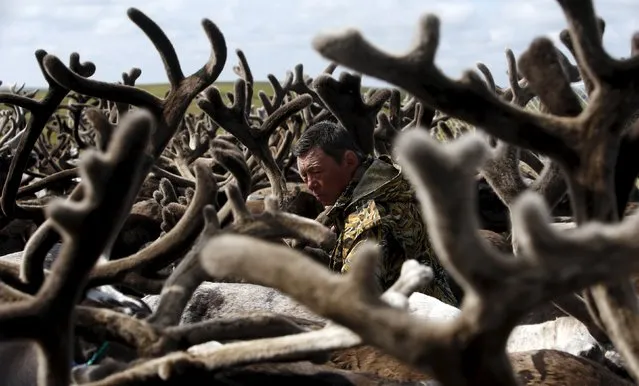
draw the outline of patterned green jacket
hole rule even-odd
[[[402,176],[401,169],[386,156],[365,160],[353,179],[336,203],[324,213],[322,222],[335,230],[338,235],[336,246],[330,253],[330,268],[335,271],[344,273],[348,271],[357,249],[364,240],[376,240],[382,251],[382,262],[377,271],[378,283],[382,291],[387,289],[398,279],[404,260],[413,258],[433,269],[434,280],[425,288],[419,291],[452,305],[458,306],[458,302],[451,291],[443,268],[433,253],[420,210],[412,185]]]

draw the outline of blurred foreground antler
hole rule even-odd
[[[62,236],[63,244],[60,254],[51,267],[51,272],[34,298],[16,303],[0,305],[1,339],[24,339],[35,340],[41,348],[43,364],[39,372],[39,385],[66,385],[70,383],[69,366],[73,358],[73,326],[75,322],[74,308],[80,297],[91,270],[105,248],[113,241],[117,224],[127,216],[136,196],[143,173],[144,158],[150,157],[149,142],[154,123],[152,116],[146,112],[139,111],[124,119],[115,134],[106,152],[88,151],[82,155],[80,171],[84,186],[84,193],[81,200],[52,202],[46,209],[48,220]]]
[[[590,221],[617,222],[619,218],[615,177],[620,145],[626,134],[630,133],[639,102],[639,56],[618,60],[611,58],[602,47],[601,30],[591,1],[557,0],[567,19],[572,45],[582,76],[587,73],[593,90],[587,107],[578,114],[566,117],[525,111],[498,98],[474,72],[466,72],[460,81],[449,80],[435,65],[434,60],[439,40],[439,19],[432,14],[421,18],[418,43],[410,52],[401,56],[391,56],[372,46],[356,31],[351,30],[336,36],[322,36],[314,40],[314,47],[329,60],[404,88],[427,105],[464,120],[497,138],[522,148],[548,155],[560,165],[567,179],[574,218],[579,225]],[[629,280],[623,280],[618,283],[605,285],[598,283],[584,293],[592,318],[603,327],[622,354],[634,376],[639,380],[639,303]],[[558,71],[541,70],[558,63],[555,47],[548,38],[536,38],[520,59],[519,66],[542,103],[548,106],[567,105],[578,107],[577,99],[561,66]],[[609,264],[610,254],[602,254],[601,259]],[[632,46],[636,48],[639,34],[632,38]]]
[[[244,277],[250,282],[277,288],[316,312],[352,330],[363,338],[363,342],[377,346],[396,357],[424,371],[433,373],[442,383],[452,385],[475,384],[516,385],[505,350],[506,341],[512,329],[526,312],[554,297],[598,283],[618,279],[639,270],[639,260],[633,258],[639,250],[636,237],[637,217],[618,225],[588,224],[568,234],[552,229],[546,206],[537,196],[529,193],[522,196],[513,210],[514,225],[520,235],[522,250],[517,259],[493,251],[477,233],[478,223],[473,192],[474,172],[490,154],[483,141],[471,136],[464,137],[449,145],[439,145],[424,132],[412,131],[400,137],[397,152],[402,154],[402,163],[409,177],[418,188],[419,196],[438,256],[467,293],[460,316],[451,324],[422,321],[384,304],[375,289],[373,268],[378,257],[377,249],[370,245],[358,254],[351,274],[343,276],[332,273],[298,252],[263,242],[251,242],[239,236],[223,236],[211,240],[202,255],[207,272],[221,276],[229,275]],[[604,262],[600,257],[604,250],[608,258]]]

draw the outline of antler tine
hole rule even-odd
[[[486,82],[487,88],[492,92],[504,98],[504,94],[508,93],[512,94],[512,88],[505,91],[496,85],[492,73],[488,67],[484,63],[478,62],[476,65],[484,77]],[[491,136],[487,136],[488,143],[494,147],[497,143],[497,139]],[[511,149],[506,149],[500,154],[505,155],[511,152]],[[509,79],[513,79],[510,75],[513,71],[509,70]],[[506,100],[512,99],[512,97],[506,97]],[[517,172],[518,174],[518,167],[516,168]],[[509,63],[509,69],[510,67],[510,61]],[[516,155],[519,157],[519,154]]]
[[[225,188],[225,192],[229,202],[233,216],[233,224],[242,224],[250,222],[252,218],[252,216],[246,205],[245,200],[237,186],[233,184],[228,184]]]
[[[0,116],[0,131],[4,132],[0,140],[0,147],[4,148],[7,140],[11,138],[15,138],[18,134],[16,134],[17,129],[16,125],[12,124],[10,119],[8,115]],[[7,126],[9,126],[9,130],[5,130]],[[0,152],[4,152],[1,149]]]
[[[122,76],[122,81],[124,85],[131,86],[135,86],[135,83],[142,73],[141,69],[135,67],[130,69],[128,73],[123,71]],[[115,102],[115,109],[112,110],[113,116],[115,117],[117,111],[117,116],[123,116],[130,109],[130,105],[125,103]]]
[[[561,32],[561,39],[575,57],[582,73],[582,78],[588,78],[592,81],[592,77],[604,79],[606,74],[610,74],[612,59],[603,48],[601,44],[605,28],[605,22],[603,19],[596,17],[594,7],[592,2],[585,3],[583,9],[579,9],[576,5],[569,0],[558,0],[559,3],[563,10],[570,28]]]
[[[62,181],[67,181],[78,176],[78,168],[73,168],[60,171],[50,175],[38,181],[25,186],[20,188],[18,192],[18,197],[33,194],[38,191],[45,189],[49,186],[54,185]]]
[[[559,57],[553,55],[556,49],[548,39],[537,39],[527,51],[523,53],[520,59],[520,66],[529,83],[532,90],[539,98],[544,107],[551,113],[558,116],[578,116],[582,110],[581,106],[569,83]],[[520,150],[513,145],[500,143],[495,151],[497,155],[482,166],[482,173],[506,206],[511,207],[516,197],[528,188],[519,174],[519,156]],[[543,178],[538,178],[531,187],[533,191],[542,192],[550,208],[554,207],[565,193],[566,187],[566,182],[560,167],[554,161],[550,161],[542,174]],[[513,63],[514,59],[509,59],[511,89],[513,93],[513,103],[518,104],[522,102],[521,90],[517,84],[516,77],[512,75],[517,72]],[[542,74],[541,68],[545,69]]]
[[[177,54],[171,42],[161,28],[152,20],[136,8],[128,8],[127,14],[131,20],[143,31],[152,42],[158,51],[160,55],[166,71],[169,82],[172,88],[178,88],[184,77]]]
[[[519,148],[500,141],[499,140],[496,147],[493,151],[494,155],[481,166],[480,172],[493,189],[502,202],[509,208],[511,208],[516,199],[522,193],[528,189],[528,185],[522,179],[519,166],[520,162],[520,150]]]
[[[242,197],[246,198],[250,193],[252,188],[249,168],[246,161],[238,147],[230,144],[226,145],[228,142],[220,140],[213,140],[211,143],[213,157],[215,161],[231,173],[234,178],[241,193]]]
[[[331,73],[332,75],[337,68],[339,64],[332,62],[327,65],[327,66],[323,71],[323,73],[331,75]]]
[[[239,148],[232,144],[227,148],[223,145],[214,149],[214,157],[220,165],[230,172],[232,176],[224,182],[224,187],[235,184],[244,201],[254,187],[250,170],[246,160]],[[220,223],[226,224],[232,216],[232,203],[227,196],[227,201],[219,210],[217,214]],[[220,145],[225,141],[219,141]]]
[[[581,81],[581,75],[578,66],[572,64],[566,55],[558,48],[556,48],[557,57],[567,78],[568,78],[569,82],[573,83]]]
[[[142,71],[138,68],[134,67],[127,72],[123,72],[122,75],[123,83],[129,85],[134,85],[137,80],[141,75]]]
[[[245,92],[245,100],[244,111],[247,116],[250,116],[251,110],[251,106],[253,97],[253,93],[254,79],[247,60],[245,55],[243,51],[239,49],[235,50],[239,60],[239,65],[233,66],[233,71],[244,80]]]
[[[293,78],[290,89],[299,95],[303,95],[305,94],[309,95],[313,98],[313,102],[320,106],[324,107],[324,103],[315,90],[311,89],[306,81],[304,73],[304,69],[303,64],[299,63],[294,67]]]
[[[196,183],[195,180],[188,179],[178,175],[172,173],[165,170],[158,165],[154,165],[151,170],[152,174],[160,178],[165,178],[171,181],[175,185],[185,187],[194,187]]]
[[[399,131],[398,129],[394,127],[390,121],[390,119],[386,112],[380,111],[377,115],[377,124],[374,131],[375,141],[374,140],[375,148],[379,154],[384,154],[391,155],[390,147],[392,147],[392,143],[394,139]]]
[[[526,106],[535,95],[527,86],[529,80],[525,79],[520,83],[520,74],[515,56],[511,49],[506,49],[506,54],[508,66],[508,77],[510,86],[502,95],[507,101],[517,106],[522,107]]]
[[[480,62],[476,64],[481,73],[484,75],[488,89],[492,91],[494,93],[498,93],[498,90],[494,80],[494,78],[489,68],[483,63]]]
[[[313,87],[327,108],[353,136],[364,153],[369,154],[374,154],[374,129],[377,114],[391,95],[391,90],[383,89],[372,92],[370,99],[366,101],[361,98],[361,76],[343,72],[337,81],[329,74],[319,74],[312,83]]]
[[[265,110],[268,115],[272,114],[284,101],[290,89],[293,79],[293,74],[289,71],[286,75],[283,86],[273,74],[268,74],[267,77],[270,83],[273,90],[273,97],[269,98],[262,90],[258,94]]]
[[[33,111],[38,111],[41,107],[41,102],[25,96],[13,93],[0,93],[0,103],[13,105],[20,106],[28,110]]]
[[[570,86],[570,82],[567,78],[559,58],[555,55],[556,49],[550,39],[543,38],[539,38],[534,40],[528,49],[521,56],[519,62],[522,71],[528,80],[529,84],[544,106],[554,115],[576,117],[582,112],[582,108],[578,98]],[[545,70],[542,75],[541,69],[541,65]]]
[[[631,50],[630,48],[631,57],[636,57],[639,53],[639,32],[637,32],[633,34],[631,41]]]
[[[253,217],[253,221],[245,225],[241,224],[234,228],[236,232],[244,234],[250,234],[262,238],[294,238],[305,242],[309,242],[324,249],[328,249],[333,248],[336,242],[336,236],[330,229],[314,220],[280,210],[277,205],[278,201],[276,197],[272,195],[265,198],[265,211],[258,215]]]
[[[393,126],[397,129],[401,128],[402,120],[402,110],[401,91],[396,88],[391,89],[391,94],[388,101],[389,106],[388,107],[389,111],[388,112],[389,119],[390,119]]]
[[[284,162],[286,158],[291,156],[291,147],[293,143],[294,135],[292,131],[286,131],[282,138],[277,146],[275,154],[275,160],[278,165],[282,165],[281,169],[282,169],[283,173],[286,173],[287,167],[289,165],[285,165]]]
[[[570,52],[575,59],[577,63],[577,68],[584,85],[587,94],[589,95],[592,93],[594,86],[591,79],[592,74],[588,74],[583,67],[584,65],[581,61],[575,50],[574,44],[569,29],[565,29],[560,32],[559,36],[560,40],[564,45]],[[598,17],[597,22],[599,29],[600,38],[602,38],[605,30],[605,21]]]

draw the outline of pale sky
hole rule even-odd
[[[563,13],[555,0],[303,0],[222,0],[0,0],[0,79],[5,85],[26,83],[30,87],[43,87],[45,83],[34,56],[36,49],[43,49],[67,62],[71,52],[79,52],[81,59],[95,62],[97,69],[92,78],[112,82],[121,80],[121,74],[136,66],[143,70],[138,83],[163,83],[167,81],[159,56],[149,40],[127,17],[126,10],[132,6],[141,10],[161,26],[175,46],[185,74],[189,74],[199,68],[209,55],[209,46],[200,23],[203,18],[208,18],[220,27],[226,38],[229,56],[220,80],[236,80],[232,67],[238,62],[234,49],[241,48],[246,55],[256,80],[264,80],[270,72],[280,79],[298,63],[303,63],[306,73],[313,77],[328,64],[311,46],[312,38],[323,32],[353,27],[361,30],[366,38],[379,47],[395,54],[403,53],[410,48],[415,36],[418,19],[422,14],[435,13],[441,19],[441,38],[435,64],[448,75],[456,79],[464,70],[474,68],[479,60],[489,66],[499,85],[506,86],[506,63],[504,49],[511,48],[518,57],[536,36],[549,36],[558,43],[558,34],[566,25]],[[617,57],[629,56],[631,34],[639,30],[639,0],[595,0],[596,10],[607,22],[604,44],[610,54]],[[364,84],[374,85],[380,83],[365,77]]]

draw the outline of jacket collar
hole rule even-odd
[[[352,193],[351,203],[357,202],[365,198],[375,198],[377,195],[382,193],[382,187],[388,184],[401,176],[401,170],[397,164],[396,166],[388,156],[381,156],[378,158],[374,159],[368,168],[366,169],[361,178],[355,187]]]
[[[366,198],[373,199],[382,193],[382,187],[401,176],[401,169],[387,156],[381,156],[377,158],[369,157],[363,161],[350,182],[333,206],[328,206],[323,213],[318,216],[317,220],[325,224],[327,220],[334,221],[337,215],[344,212],[353,205]]]

